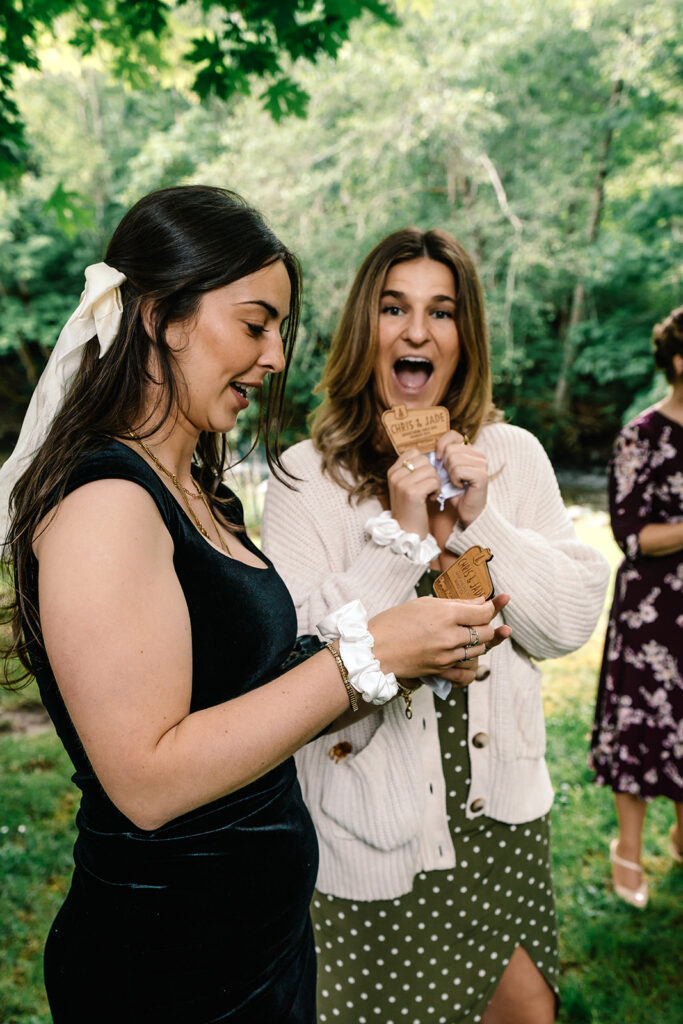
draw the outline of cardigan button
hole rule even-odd
[[[479,748],[483,748],[487,746],[489,741],[489,738],[487,734],[483,732],[481,732],[474,735],[472,742],[474,747]]]
[[[475,813],[482,811],[485,805],[485,800],[482,798],[477,798],[471,802],[470,806],[470,810]]]
[[[490,676],[490,669],[485,667],[480,669],[476,674],[475,679],[478,681],[482,681],[486,679]]]

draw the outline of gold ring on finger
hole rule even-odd
[[[408,471],[412,473],[415,469],[415,467],[411,462],[407,460],[403,460],[402,464]]]

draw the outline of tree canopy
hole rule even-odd
[[[0,176],[6,176],[20,168],[25,154],[24,121],[12,92],[16,68],[40,68],[40,51],[49,35],[62,37],[83,56],[98,51],[106,55],[106,63],[116,79],[134,86],[145,86],[178,62],[190,69],[190,86],[201,99],[213,95],[227,101],[235,94],[248,94],[255,85],[262,104],[275,120],[289,114],[304,115],[309,97],[291,73],[292,63],[302,59],[315,62],[322,54],[334,57],[347,39],[352,22],[367,10],[387,23],[396,23],[396,15],[384,0],[240,0],[234,3],[219,3],[212,0],[4,0],[0,6]]]
[[[653,400],[665,386],[654,370],[650,338],[653,325],[681,302],[680,213],[683,188],[679,160],[681,53],[676,0],[472,0],[405,0],[399,28],[369,16],[357,20],[335,56],[286,66],[287,73],[309,99],[307,117],[272,121],[257,88],[226,100],[214,94],[200,102],[168,52],[174,73],[153,87],[120,82],[104,59],[73,60],[73,48],[61,37],[40,49],[41,71],[17,71],[28,158],[24,173],[0,192],[0,386],[3,390],[1,430],[10,436],[62,322],[77,303],[85,264],[100,259],[107,239],[123,211],[145,192],[166,185],[197,181],[232,186],[265,212],[276,231],[300,254],[304,265],[305,311],[289,389],[288,441],[301,436],[341,306],[359,260],[385,233],[407,224],[446,227],[462,241],[480,267],[490,326],[496,399],[511,420],[535,431],[558,462],[603,463],[622,420]]]

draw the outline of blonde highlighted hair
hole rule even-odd
[[[354,498],[386,495],[386,470],[395,457],[380,450],[377,440],[381,411],[373,385],[373,373],[376,360],[380,301],[388,272],[395,264],[426,257],[449,267],[454,277],[456,305],[455,319],[460,345],[458,365],[442,403],[449,409],[452,427],[474,439],[482,425],[499,420],[501,415],[492,402],[488,336],[482,292],[475,266],[465,249],[448,232],[438,229],[423,232],[416,228],[403,228],[386,237],[368,254],[357,273],[349,293],[318,390],[324,393],[324,400],[312,415],[311,436],[322,457],[323,469]]]

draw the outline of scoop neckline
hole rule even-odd
[[[667,423],[671,423],[680,428],[683,428],[683,424],[677,420],[667,415],[656,408],[650,409],[650,414],[654,414],[667,421]]]
[[[264,561],[263,566],[256,566],[223,551],[208,538],[203,535],[194,523],[173,491],[140,453],[136,449],[117,438],[111,438],[115,443],[123,447],[137,457],[154,476],[167,492],[186,523],[194,534],[207,546],[213,550],[216,554],[228,561],[259,572],[268,571],[272,566]],[[263,559],[263,554],[259,551],[258,557]],[[244,528],[243,534],[249,539]]]

